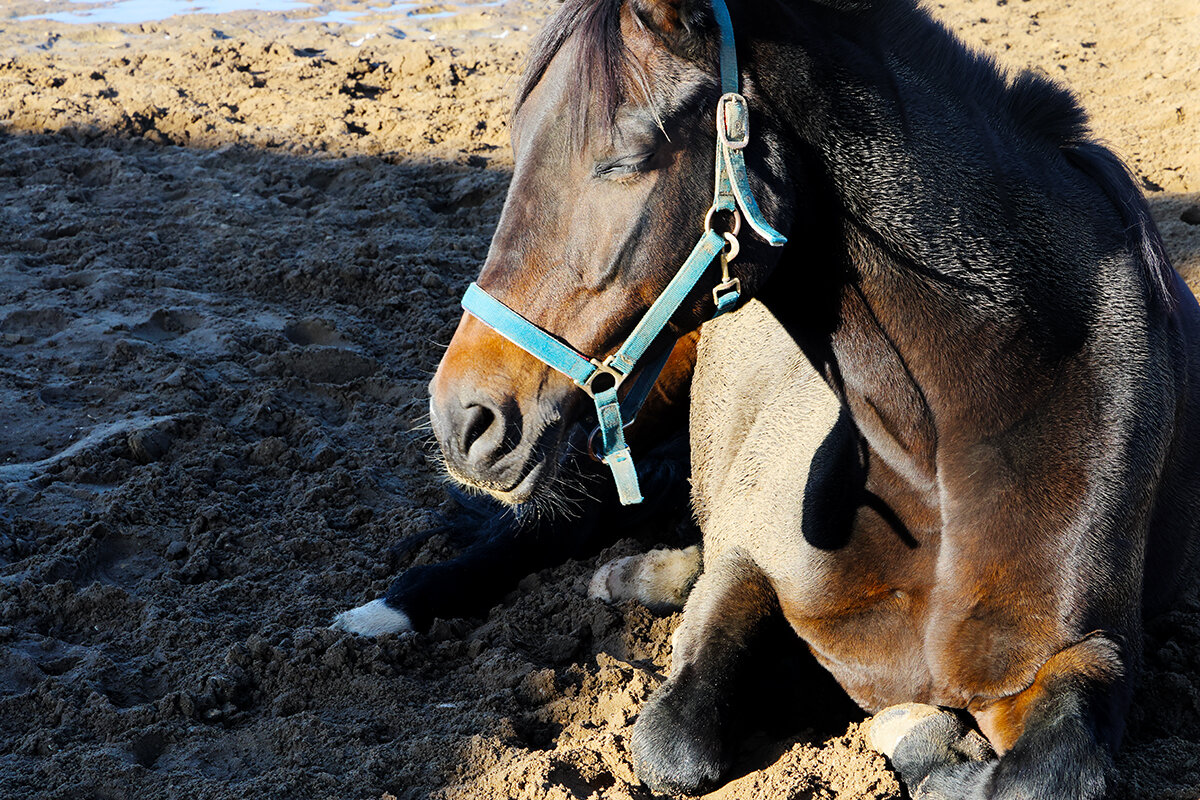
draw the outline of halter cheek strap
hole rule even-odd
[[[738,93],[739,79],[732,25],[724,0],[711,0],[721,39],[720,71],[723,94],[718,102],[716,117],[717,136],[714,201],[705,218],[703,234],[673,278],[618,349],[602,361],[588,357],[537,326],[472,282],[462,299],[462,307],[473,316],[544,363],[568,376],[594,400],[601,439],[600,458],[611,469],[622,505],[642,502],[635,466],[622,430],[633,422],[669,356],[672,347],[665,347],[643,367],[621,401],[617,392],[715,259],[720,257],[721,281],[712,289],[716,317],[736,307],[741,297],[740,281],[730,275],[729,264],[739,252],[738,236],[743,215],[755,233],[772,246],[782,246],[787,239],[766,222],[751,192],[742,151],[749,142],[749,115],[745,98]],[[720,234],[711,227],[716,212],[729,212],[734,216],[733,232]]]

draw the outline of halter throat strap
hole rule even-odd
[[[634,463],[624,436],[624,428],[631,424],[670,355],[671,346],[666,346],[642,368],[622,400],[617,393],[712,263],[720,257],[722,277],[712,292],[716,316],[736,308],[741,296],[740,282],[730,274],[729,265],[739,250],[737,237],[743,216],[754,231],[771,246],[782,246],[787,239],[766,222],[751,192],[742,151],[749,142],[749,114],[745,98],[739,92],[739,74],[731,19],[724,0],[711,0],[720,36],[720,74],[723,93],[716,108],[717,143],[713,203],[705,218],[704,231],[679,270],[617,350],[602,361],[587,356],[531,322],[472,282],[461,301],[465,310],[505,338],[569,378],[592,398],[595,405],[601,443],[599,458],[611,469],[622,505],[641,503],[642,497]],[[712,222],[717,211],[733,214],[733,232],[722,234],[713,229]]]

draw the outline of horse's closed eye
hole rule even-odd
[[[616,179],[648,172],[655,168],[656,152],[644,152],[601,161],[596,164],[593,171],[595,177],[607,179]]]

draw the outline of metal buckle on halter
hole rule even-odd
[[[626,375],[610,365],[614,357],[610,355],[602,363],[594,358],[589,361],[596,367],[596,371],[589,376],[586,381],[578,384],[581,389],[594,399],[596,390],[592,387],[594,382],[600,375],[610,375],[613,380],[613,386],[604,388],[599,391],[604,391],[610,388],[616,389],[621,385]]]
[[[734,92],[723,94],[719,99],[717,105],[717,133],[722,144],[730,150],[739,150],[744,148],[748,145],[750,140],[748,107],[746,99],[741,94]]]

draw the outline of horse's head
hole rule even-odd
[[[721,92],[718,71],[719,37],[709,0],[568,0],[538,37],[511,124],[516,167],[506,203],[478,284],[489,294],[581,353],[603,358],[622,342],[692,251],[712,200],[717,137],[713,116]],[[555,476],[576,423],[592,406],[576,384],[465,313],[431,384],[431,420],[451,477],[510,503],[523,503]],[[767,218],[785,225],[790,189],[769,111],[756,104],[753,64],[746,60],[744,91],[751,101],[753,138],[746,154],[751,186]],[[674,315],[657,348],[713,316],[712,286],[720,280],[716,262]],[[735,269],[744,295],[753,293],[778,259],[778,253],[745,231]]]

